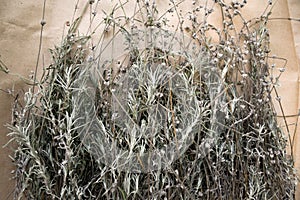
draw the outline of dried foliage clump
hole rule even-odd
[[[164,12],[159,11],[154,1],[144,1],[136,2],[133,16],[125,16],[126,3],[115,6],[88,36],[81,36],[76,30],[82,18],[75,20],[62,44],[51,51],[54,62],[45,70],[41,79],[35,86],[36,93],[31,88],[25,95],[25,105],[16,104],[14,112],[14,123],[9,126],[10,131],[9,136],[18,143],[14,159],[17,168],[15,174],[16,182],[15,199],[234,199],[294,199],[296,179],[292,159],[286,152],[287,140],[276,119],[271,93],[275,93],[279,77],[285,66],[278,68],[273,62],[279,58],[270,55],[270,38],[267,25],[273,6],[271,1],[263,14],[255,19],[245,20],[242,15],[246,1],[234,1],[227,3],[218,0],[208,1],[202,5],[196,1],[177,2],[169,0],[169,9]],[[209,18],[216,10],[220,11],[223,21],[221,28],[209,22]],[[90,1],[91,24],[97,22],[96,14],[97,7],[101,6],[101,1]],[[180,9],[182,3],[193,4],[194,9],[184,15]],[[95,45],[91,40],[101,25],[104,29]],[[178,23],[174,28],[168,20],[176,15]],[[124,55],[114,55],[115,50],[123,45]],[[242,27],[236,28],[236,20],[242,21]],[[113,44],[119,38],[124,44]],[[111,32],[110,40],[104,39]],[[211,35],[217,36],[212,40]]]

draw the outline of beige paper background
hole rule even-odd
[[[12,74],[19,74],[26,77],[34,70],[38,51],[40,28],[40,22],[42,15],[42,1],[26,0],[18,0],[12,1],[0,0],[0,58],[9,68]],[[271,38],[271,43],[272,53],[285,58],[288,60],[287,69],[281,79],[281,86],[279,89],[279,93],[282,99],[285,114],[293,116],[297,113],[300,106],[299,95],[299,69],[300,47],[300,22],[293,22],[286,20],[273,20],[269,23]],[[43,40],[42,57],[46,66],[50,63],[49,54],[47,50],[60,42],[66,21],[71,21],[75,6],[76,0],[48,0],[46,4],[46,14],[45,18],[47,23],[43,33]],[[11,191],[13,191],[14,183],[11,179],[10,171],[14,169],[8,156],[12,152],[7,148],[0,148],[0,199],[12,199]],[[5,137],[8,130],[3,126],[11,120],[10,113],[13,99],[8,95],[0,91],[0,146],[5,145],[9,138]],[[300,4],[299,0],[278,0],[273,12],[272,17],[277,18],[300,18]],[[26,88],[25,83],[16,76],[0,73],[0,89],[9,89],[13,88],[17,92]],[[262,13],[268,1],[260,0],[251,0],[243,10],[244,16],[249,19]],[[296,167],[300,173],[300,137],[296,136],[296,143],[294,150],[296,161]],[[295,128],[297,117],[288,117],[289,128],[292,133]],[[113,5],[110,0],[102,1],[104,5],[103,8],[108,9]],[[217,13],[210,20],[217,24],[221,22],[220,18]],[[81,30],[86,30],[88,23],[88,16],[82,22]],[[157,0],[157,3],[162,9],[168,5],[161,0]],[[87,1],[80,1],[78,9],[80,13]],[[182,5],[183,10],[190,10],[189,5]],[[300,186],[297,193],[300,200]],[[39,68],[41,68],[43,63],[41,59]],[[297,134],[300,133],[300,128],[298,125]],[[126,8],[130,13],[130,5]],[[277,105],[278,114],[281,115]],[[283,123],[280,117],[280,123]]]

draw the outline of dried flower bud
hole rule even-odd
[[[47,21],[43,20],[40,22],[41,26],[43,26],[47,23],[45,22]]]

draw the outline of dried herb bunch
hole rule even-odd
[[[29,90],[25,95],[25,105],[17,102],[14,111],[14,123],[9,126],[10,131],[9,136],[18,143],[14,159],[17,168],[15,174],[16,182],[15,199],[218,199],[294,199],[296,177],[293,165],[293,158],[286,153],[287,143],[284,132],[280,128],[277,121],[271,93],[276,91],[278,80],[285,66],[279,68],[279,73],[274,72],[277,68],[272,62],[278,58],[270,55],[270,38],[267,25],[273,6],[271,1],[263,14],[255,19],[245,20],[242,15],[242,9],[247,1],[234,1],[227,3],[217,0],[202,3],[197,1],[169,1],[169,8],[165,12],[158,9],[154,1],[136,1],[133,16],[127,16],[125,10],[127,2],[118,4],[99,21],[96,14],[101,6],[101,1],[89,1],[91,21],[90,34],[81,36],[76,30],[82,18],[75,20],[61,45],[52,50],[53,62],[45,71],[41,79],[35,86],[37,91]],[[221,28],[209,22],[209,17],[217,11],[221,13],[223,21]],[[194,10],[184,13],[180,8],[183,3],[192,5]],[[175,17],[179,24],[173,26],[168,20]],[[95,43],[91,40],[100,32],[100,40]],[[236,20],[242,22],[242,27],[236,27]],[[114,55],[121,48],[123,55]],[[115,44],[116,40],[121,40],[123,44]],[[92,31],[93,23],[97,24]]]

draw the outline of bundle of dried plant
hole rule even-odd
[[[247,21],[242,17],[242,9],[247,1],[234,1],[227,3],[217,0],[201,5],[195,1],[185,2],[194,4],[194,8],[185,17],[179,9],[181,2],[170,1],[169,8],[163,15],[159,14],[155,1],[144,1],[136,2],[136,9],[133,16],[115,15],[126,3],[120,3],[100,22],[96,22],[96,12],[101,3],[90,1],[91,23],[99,23],[105,27],[96,46],[91,41],[97,31],[91,31],[91,35],[83,36],[75,31],[80,23],[80,18],[74,22],[61,45],[52,50],[53,62],[45,71],[39,82],[25,94],[25,105],[15,104],[14,123],[9,126],[10,131],[9,136],[18,143],[14,159],[17,169],[14,175],[17,181],[15,199],[211,199],[293,199],[296,181],[292,158],[286,154],[287,141],[277,122],[271,93],[276,91],[278,80],[285,66],[275,75],[276,66],[271,63],[278,57],[270,57],[270,38],[267,25],[273,6],[271,2],[262,15],[257,18]],[[208,17],[214,12],[215,7],[222,11],[223,27],[218,27],[208,22]],[[120,57],[105,57],[121,46],[113,42],[119,38],[124,44],[124,54]],[[173,15],[178,16],[178,27],[173,27],[168,22],[168,18]],[[243,20],[243,27],[239,29],[235,27],[235,19]],[[111,40],[102,40],[112,30]],[[211,33],[217,34],[217,39],[211,40]],[[185,19],[191,26],[184,27]]]

